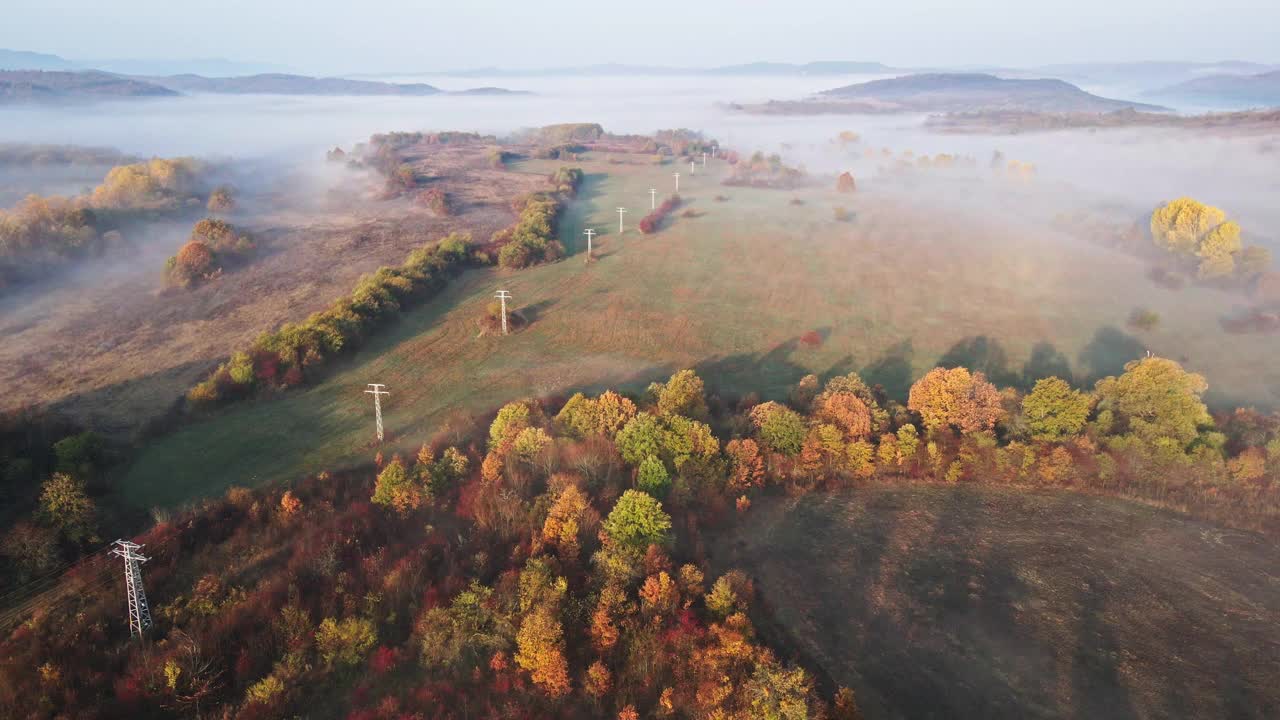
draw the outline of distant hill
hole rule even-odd
[[[820,94],[822,99],[863,105],[871,111],[888,112],[971,112],[985,110],[1014,110],[1044,112],[1102,112],[1126,108],[1145,110],[1160,110],[1158,106],[1101,97],[1087,92],[1065,81],[1054,79],[1009,79],[980,73],[932,73],[905,76],[850,85],[826,91]]]
[[[456,70],[408,73],[393,73],[393,75],[443,75],[458,77],[610,76],[676,76],[699,75],[741,76],[849,75],[856,74],[884,74],[902,71],[877,62],[857,61],[820,61],[805,63],[758,62],[710,67],[684,67],[633,65],[614,63],[529,69],[516,69],[489,67]]]
[[[1259,63],[1238,61],[1202,62],[1147,61],[1143,62],[1055,64],[1030,69],[1041,77],[1055,77],[1078,83],[1131,87],[1145,89],[1167,86],[1208,75],[1225,75],[1256,74],[1280,68]]]
[[[146,80],[171,90],[186,93],[252,94],[309,95],[358,95],[362,96],[385,95],[431,95],[441,92],[437,87],[421,83],[401,84],[340,78],[317,78],[308,76],[272,73],[238,77],[206,77],[192,74],[145,78]]]
[[[4,49],[0,48],[0,70],[73,70],[78,69],[77,64],[59,56],[50,54]]]
[[[178,58],[160,59],[109,58],[105,59],[80,59],[76,60],[81,66],[125,75],[158,77],[185,74],[202,75],[208,77],[224,77],[245,76],[264,73],[286,73],[294,71],[290,67],[275,63],[247,62],[218,58],[202,58],[186,59]]]
[[[1271,72],[1249,75],[1215,75],[1198,78],[1173,85],[1154,91],[1150,95],[1154,97],[1209,103],[1223,103],[1235,106],[1280,106],[1280,69]]]
[[[93,71],[72,72],[28,70],[0,70],[0,103],[43,101],[53,102],[89,99],[161,97],[177,95],[174,91],[146,81]]]
[[[448,92],[451,95],[486,96],[528,95],[533,93],[526,91],[514,90],[498,87],[494,87],[486,86]]]

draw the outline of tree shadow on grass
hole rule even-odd
[[[521,307],[518,311],[524,317],[527,324],[533,324],[543,317],[548,310],[556,305],[559,301],[552,299],[546,299],[535,303]]]
[[[937,362],[938,367],[949,368],[963,367],[976,372],[982,372],[988,380],[999,386],[1017,385],[1019,381],[1018,375],[1010,370],[1007,352],[999,341],[984,335],[979,335],[962,339],[953,345]]]
[[[888,398],[905,402],[913,379],[912,358],[914,351],[912,340],[908,338],[886,349],[878,359],[862,368],[860,374],[864,381],[871,385],[880,385]]]
[[[1042,341],[1033,346],[1031,354],[1021,373],[1021,383],[1024,389],[1029,389],[1039,380],[1050,377],[1057,377],[1070,383],[1074,383],[1074,375],[1067,357],[1048,342]]]
[[[1081,351],[1079,358],[1085,376],[1083,380],[1090,385],[1104,377],[1123,374],[1126,363],[1142,357],[1146,351],[1146,347],[1136,338],[1121,331],[1113,326],[1105,326],[1098,329],[1093,338]]]
[[[586,238],[582,231],[591,226],[596,230],[595,238],[597,242],[609,234],[609,224],[599,228],[588,224],[588,220],[599,211],[598,202],[604,195],[603,186],[608,176],[604,173],[586,173],[583,178],[574,197],[569,202],[559,224],[559,238],[568,256],[574,256],[586,252]],[[596,257],[600,257],[599,252],[592,252]]]

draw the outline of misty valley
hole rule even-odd
[[[237,61],[86,60],[0,49],[0,716],[19,718],[701,718],[1267,718],[1280,714],[1280,263],[1280,65],[1246,62],[893,65],[863,62],[612,64],[326,74]]]

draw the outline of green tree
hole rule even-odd
[[[1131,434],[1145,441],[1155,443],[1161,440],[1171,440],[1184,447],[1196,439],[1202,426],[1211,426],[1212,420],[1201,398],[1208,385],[1201,375],[1187,372],[1175,361],[1157,357],[1148,357],[1127,363],[1123,375],[1104,378],[1096,384],[1099,411],[1109,414],[1115,430]]]
[[[1022,409],[1032,436],[1036,440],[1053,442],[1076,435],[1083,429],[1093,405],[1093,398],[1088,394],[1074,389],[1065,381],[1056,377],[1049,377],[1037,381],[1031,392],[1023,399]]]
[[[707,418],[708,412],[705,400],[703,382],[692,369],[685,369],[674,374],[662,387],[658,393],[657,410],[662,415],[678,415],[698,419]]]
[[[771,451],[786,455],[794,455],[800,452],[807,434],[803,418],[798,413],[776,402],[771,401],[755,406],[751,411],[750,416],[762,443]]]
[[[619,499],[601,526],[612,541],[620,546],[641,552],[651,544],[666,545],[671,541],[671,518],[663,509],[661,503],[653,497],[637,490],[627,490]]]
[[[374,492],[371,498],[372,502],[392,509],[402,516],[421,506],[425,498],[422,488],[409,473],[399,457],[394,457],[377,476]]]
[[[636,487],[640,490],[660,500],[665,498],[671,486],[670,476],[662,461],[653,456],[648,456],[641,463],[638,469]]]
[[[640,412],[628,421],[619,432],[616,438],[616,445],[624,460],[632,465],[638,465],[647,457],[660,455],[663,443],[663,428],[657,417],[647,412]]]
[[[104,460],[105,447],[101,437],[89,430],[82,433],[64,438],[53,444],[52,448],[54,452],[56,461],[55,470],[84,480],[90,479]]]
[[[490,426],[489,441],[489,449],[496,449],[514,440],[521,431],[530,426],[534,415],[528,403],[522,401],[505,404],[499,411]]]

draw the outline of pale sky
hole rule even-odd
[[[1280,2],[1273,0],[861,0],[631,0],[627,2],[551,0],[3,0],[0,47],[52,53],[72,59],[131,58],[222,58],[287,65],[304,72],[327,73],[446,70],[494,65],[518,69],[611,62],[634,64],[704,66],[754,61],[871,60],[899,66],[978,65],[1028,66],[1048,63],[1153,60],[1245,60],[1280,63]]]

